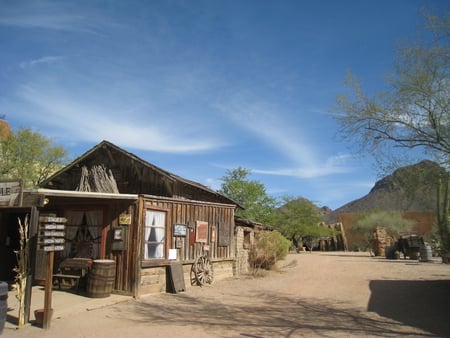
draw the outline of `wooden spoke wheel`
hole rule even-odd
[[[194,262],[191,269],[191,285],[198,285],[202,286],[207,284],[212,285],[214,281],[214,272],[212,264],[208,257],[204,256],[199,256]]]

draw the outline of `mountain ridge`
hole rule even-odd
[[[337,222],[339,213],[359,213],[373,210],[394,211],[403,211],[428,212],[436,210],[437,193],[436,186],[433,182],[436,182],[437,173],[446,170],[437,163],[429,160],[424,160],[418,163],[398,168],[392,174],[388,175],[376,182],[368,194],[358,199],[352,201],[324,215],[324,217],[327,223]]]

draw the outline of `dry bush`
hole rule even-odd
[[[287,256],[291,244],[289,240],[282,236],[279,232],[272,231],[270,232],[264,232],[259,235],[255,246],[253,246],[250,252],[250,258],[249,256],[251,270],[254,276],[260,274],[261,270],[269,270],[273,269],[277,261],[283,259]]]

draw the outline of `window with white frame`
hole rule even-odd
[[[158,259],[165,258],[165,239],[166,217],[166,212],[162,211],[147,209],[145,213],[144,255],[144,259]]]

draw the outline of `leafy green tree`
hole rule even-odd
[[[300,247],[305,242],[311,250],[312,243],[322,236],[328,236],[333,234],[332,230],[321,225],[322,217],[318,208],[313,203],[306,199],[302,198],[284,197],[284,205],[275,211],[273,215],[273,221],[280,230],[283,235],[291,241],[296,248]],[[309,246],[306,242],[310,244]]]
[[[239,167],[232,170],[227,170],[226,175],[221,178],[222,182],[219,192],[241,204],[246,210],[237,210],[236,215],[258,222],[268,224],[270,221],[271,214],[276,205],[276,200],[273,198],[267,195],[266,190],[263,184],[255,180],[250,180],[249,176],[252,171]]]
[[[372,241],[372,234],[377,227],[381,227],[385,228],[388,235],[394,238],[398,238],[402,232],[407,232],[412,230],[413,222],[410,220],[403,218],[400,212],[374,211],[365,213],[359,217],[351,229],[351,231],[361,234],[365,241],[360,245],[365,249],[369,248]]]
[[[0,154],[1,158],[0,167],[0,177],[4,179],[22,179],[25,187],[31,188],[36,187],[43,181],[56,171],[60,169],[67,161],[67,151],[61,146],[54,146],[49,138],[42,135],[27,128],[22,128],[6,137],[0,141]]]
[[[346,84],[350,87],[350,94],[337,97],[337,110],[336,119],[340,125],[340,136],[359,146],[356,151],[361,154],[369,153],[382,165],[396,165],[402,157],[413,158],[418,153],[411,150],[422,150],[446,168],[447,172],[429,184],[434,184],[439,194],[438,216],[437,214],[439,231],[444,251],[450,254],[450,236],[448,215],[449,205],[449,178],[448,171],[450,167],[450,116],[449,112],[450,98],[450,13],[446,13],[443,17],[428,16],[428,28],[434,35],[432,42],[421,42],[399,48],[394,70],[387,78],[385,90],[373,96],[366,95],[357,79],[349,74]]]

